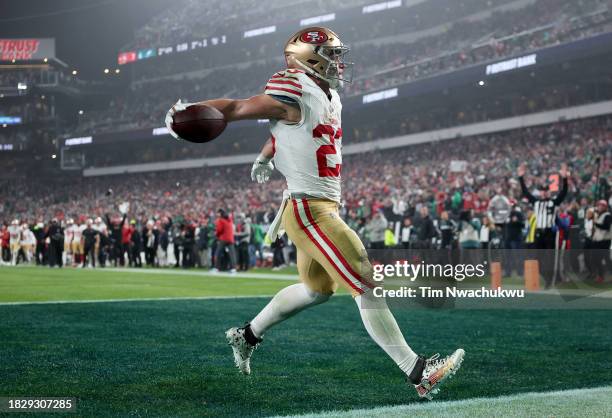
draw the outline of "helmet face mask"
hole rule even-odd
[[[295,65],[312,75],[329,83],[331,88],[337,88],[344,82],[351,82],[353,64],[347,61],[349,50],[348,46],[344,45],[336,34],[328,28],[320,27],[310,27],[302,30],[294,34],[285,45],[285,54],[288,65]]]
[[[354,63],[347,61],[350,50],[347,46],[341,45],[343,46],[321,46],[315,49],[316,53],[328,62],[326,70],[322,77],[329,82],[331,87],[335,88],[345,82],[350,84],[352,81]]]

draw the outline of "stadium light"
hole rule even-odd
[[[111,71],[107,68],[105,68],[104,71],[105,74],[107,74]]]
[[[118,74],[120,73],[120,69],[115,69],[115,73]]]
[[[72,73],[72,75],[76,75],[75,76],[78,74],[77,70],[73,70]]]
[[[478,82],[479,86],[484,86],[485,84],[486,83],[482,80],[481,80]]]
[[[57,157],[57,155],[56,154],[52,154],[51,157],[52,159],[56,159]]]
[[[79,115],[83,115],[84,113],[84,111],[83,110],[79,110],[78,113]]]

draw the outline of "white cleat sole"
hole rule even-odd
[[[234,337],[233,333],[236,332],[234,328],[227,330],[225,334],[228,345],[232,348],[233,355],[234,359],[234,363],[241,373],[245,375],[250,375],[251,372],[250,367],[249,360],[244,361],[241,357],[239,349],[234,346]]]

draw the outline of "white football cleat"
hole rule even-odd
[[[426,360],[424,366],[420,383],[414,385],[419,397],[431,400],[435,394],[439,392],[441,384],[447,379],[453,376],[460,367],[466,352],[461,348],[456,350],[449,356],[441,358],[438,353]]]
[[[251,373],[250,362],[251,355],[258,345],[252,345],[248,343],[245,337],[245,328],[241,328],[233,327],[226,331],[226,338],[233,351],[234,363],[241,373],[248,375]]]

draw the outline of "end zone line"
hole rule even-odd
[[[270,274],[262,273],[238,272],[234,274],[226,272],[194,271],[187,270],[165,269],[156,268],[152,269],[115,268],[96,269],[95,271],[107,271],[131,273],[150,274],[173,275],[199,276],[210,277],[243,278],[261,279],[270,280],[297,280],[299,279],[298,275],[286,274]]]
[[[36,305],[53,304],[77,304],[81,303],[85,304],[94,303],[107,303],[122,302],[171,301],[201,300],[230,299],[264,298],[270,298],[275,295],[238,295],[236,296],[223,296],[179,297],[142,298],[109,299],[87,300],[61,300],[39,301],[27,301],[5,302],[0,302],[0,306]]]
[[[333,418],[371,417],[381,418],[415,416],[428,417],[452,416],[457,417],[488,417],[492,416],[503,417],[530,416],[575,416],[589,416],[589,412],[597,414],[596,416],[608,416],[608,412],[612,412],[612,386],[537,392],[528,392],[492,397],[480,397],[451,401],[439,401],[423,402],[393,406],[385,406],[367,409],[341,410],[333,410],[295,415],[276,416],[275,418]],[[576,409],[580,407],[585,408],[582,414]],[[588,410],[589,404],[597,404],[592,406],[592,410]]]

